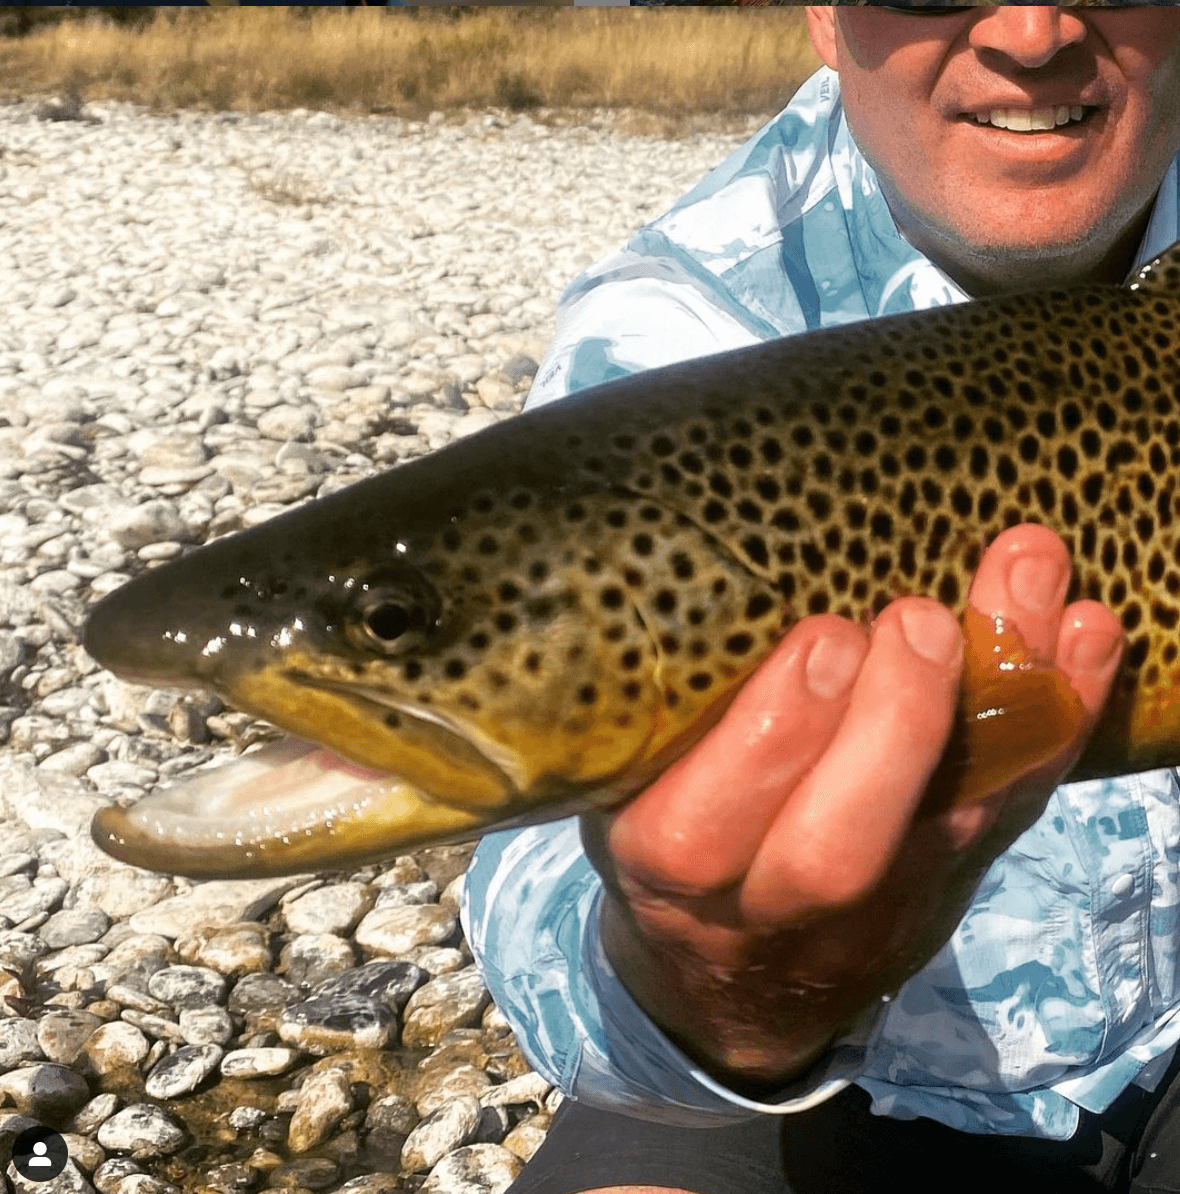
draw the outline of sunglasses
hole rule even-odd
[[[909,5],[901,5],[895,6],[872,4],[871,7],[882,8],[888,11],[915,16],[925,16],[932,17],[956,15],[974,11],[980,5],[942,6],[917,3]],[[1115,7],[1139,7],[1139,5],[1111,5]]]
[[[920,5],[916,4],[902,6],[872,5],[872,7],[882,8],[889,11],[916,16],[942,16],[955,15],[973,11],[977,6],[973,5],[955,6]]]

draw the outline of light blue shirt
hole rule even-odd
[[[1070,1138],[1081,1108],[1101,1113],[1131,1081],[1152,1089],[1180,1036],[1180,789],[1172,770],[1061,786],[1043,816],[991,866],[953,937],[931,962],[808,1073],[768,1103],[753,1102],[721,1087],[669,1042],[628,995],[605,957],[597,931],[602,884],[584,856],[575,819],[484,837],[467,877],[463,925],[493,995],[533,1064],[568,1094],[602,1108],[688,1126],[800,1111],[854,1082],[872,1095],[874,1112],[904,1118],[924,1116],[965,1131]],[[836,74],[823,68],[802,87],[790,105],[666,213],[636,234],[624,248],[579,277],[562,296],[558,335],[530,393],[530,408],[582,388],[656,366],[863,318],[966,301],[968,295],[902,237],[843,116]],[[1143,264],[1179,238],[1177,162],[1172,161],[1138,258]]]

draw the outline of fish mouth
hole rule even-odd
[[[508,753],[439,715],[320,678],[276,668],[242,674],[222,692],[234,705],[293,733],[286,739],[212,768],[198,770],[153,792],[128,809],[111,806],[96,814],[91,834],[103,850],[132,865],[199,878],[258,877],[330,869],[379,861],[426,842],[462,839],[526,812],[532,803],[511,779]]]
[[[491,811],[511,803],[519,795],[509,756],[501,750],[492,758],[493,746],[474,728],[457,724],[446,716],[364,685],[325,677],[296,659],[241,673],[218,689],[229,703],[296,736],[310,740],[369,771],[395,776],[423,793],[428,800]]]
[[[100,848],[121,861],[147,869],[200,879],[269,877],[358,866],[381,861],[426,839],[432,842],[462,839],[478,833],[484,820],[478,813],[432,801],[397,777],[358,767],[333,752],[291,736],[230,761],[197,770],[161,788],[127,809],[112,805],[99,811],[92,822],[91,835]]]
[[[373,690],[360,691],[348,685],[305,674],[291,673],[289,682],[306,692],[319,691],[349,703],[359,715],[382,728],[382,737],[396,740],[396,757],[390,771],[411,780],[441,803],[462,802],[466,807],[497,808],[519,796],[525,785],[513,754],[493,743],[474,726],[461,726],[446,715]],[[318,733],[309,733],[315,740],[334,747],[345,759],[381,772],[389,755],[377,744],[346,739],[336,745]]]

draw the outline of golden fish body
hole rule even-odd
[[[1180,618],[1180,247],[1174,246],[1126,287],[1098,286],[997,298],[797,336],[612,382],[519,417],[152,571],[97,604],[86,630],[86,649],[108,668],[141,682],[206,685],[237,706],[388,776],[377,796],[352,772],[325,802],[254,798],[246,787],[225,801],[211,786],[152,795],[130,812],[108,808],[95,821],[96,840],[130,862],[193,874],[262,874],[382,858],[428,840],[467,835],[516,819],[552,816],[635,793],[701,737],[791,624],[811,612],[869,619],[900,594],[927,594],[960,611],[984,546],[1008,525],[1039,520],[1061,533],[1074,559],[1073,593],[1106,602],[1120,615],[1130,641],[1112,700],[1075,776],[1114,775],[1180,761],[1177,622]]]

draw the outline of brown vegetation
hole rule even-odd
[[[0,42],[0,97],[13,98],[73,91],[87,100],[117,97],[165,110],[180,107],[249,111],[304,107],[356,113],[375,112],[421,115],[424,111],[490,107],[525,109],[629,108],[679,120],[696,115],[768,113],[778,110],[815,66],[799,10],[651,9],[490,6],[425,10],[359,8],[163,8],[144,26],[119,25],[99,19],[64,20]]]

